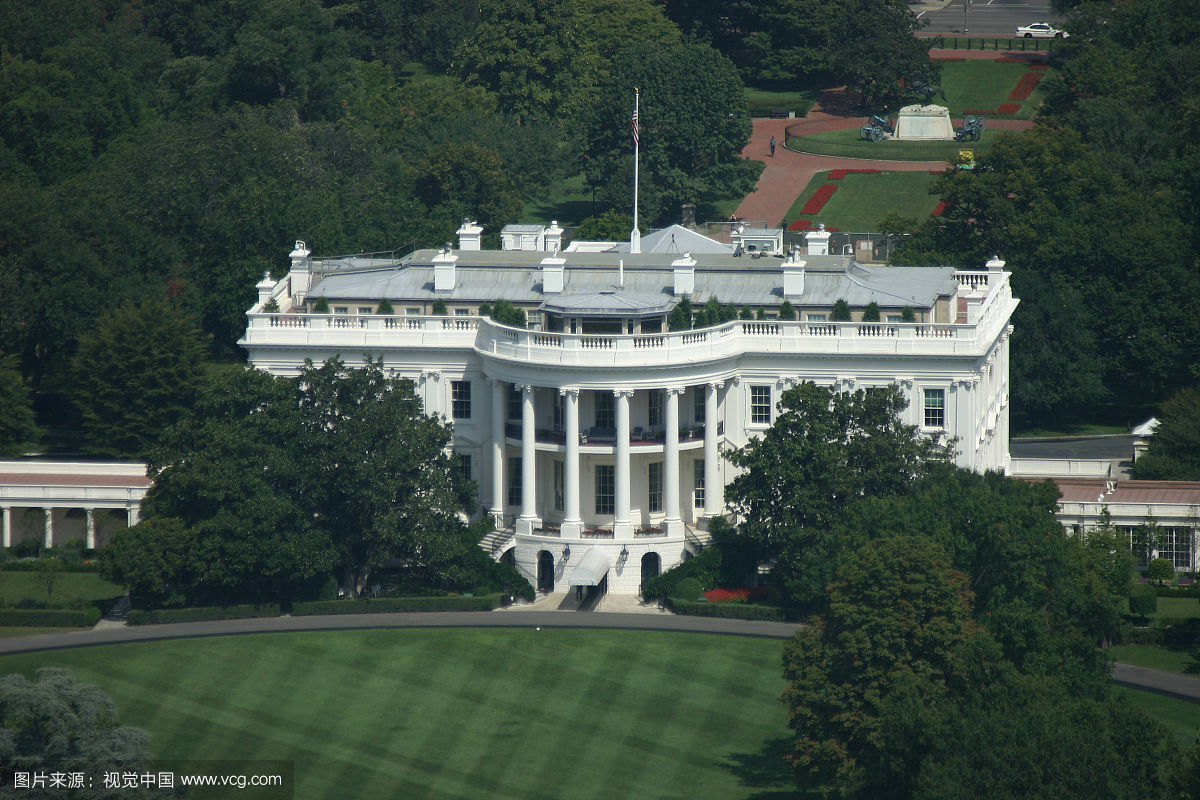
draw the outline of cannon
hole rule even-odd
[[[872,115],[869,119],[869,125],[879,128],[882,128],[885,132],[890,134],[894,132],[893,126],[888,118],[883,117],[876,115]]]
[[[986,119],[982,116],[967,116],[964,120],[964,124],[955,130],[955,141],[978,141],[986,127]]]
[[[860,139],[868,141],[881,141],[887,136],[887,131],[883,128],[874,124],[866,124],[860,130]]]

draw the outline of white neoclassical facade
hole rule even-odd
[[[673,566],[705,542],[706,520],[725,512],[724,487],[733,476],[721,450],[742,446],[771,426],[781,392],[803,380],[847,390],[898,384],[908,398],[907,422],[957,440],[957,463],[972,469],[1005,469],[1008,462],[1008,359],[1011,316],[1016,305],[1002,260],[994,259],[978,271],[870,266],[828,251],[828,233],[811,233],[805,253],[783,253],[782,235],[734,231],[734,244],[722,244],[677,227],[645,237],[635,253],[628,243],[574,243],[564,251],[559,226],[513,226],[503,232],[501,251],[481,249],[481,227],[468,221],[459,231],[458,248],[316,259],[297,241],[288,275],[261,281],[242,344],[254,365],[276,375],[295,375],[305,359],[382,360],[385,369],[413,381],[427,411],[453,421],[455,454],[480,488],[481,512],[495,517],[499,532],[490,539],[494,555],[511,560],[542,590],[598,585],[617,593],[636,594],[644,578]],[[726,307],[726,321],[694,329],[670,330],[671,312],[686,299],[697,310],[713,297]],[[526,312],[526,328],[497,323],[485,314],[500,300]],[[835,321],[835,307],[851,308],[851,321]]]
[[[0,461],[0,547],[9,548],[28,541],[35,541],[45,548],[55,548],[77,538],[87,549],[95,549],[106,544],[116,531],[137,524],[140,514],[140,505],[151,483],[146,471],[146,464],[141,462],[93,461],[56,461],[44,459],[16,459]]]

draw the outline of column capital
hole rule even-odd
[[[635,390],[629,389],[614,389],[612,391],[614,398],[629,398],[633,396]]]
[[[569,396],[575,399],[577,399],[581,390],[576,387],[561,387],[558,391],[559,395],[564,397]]]
[[[686,387],[668,387],[663,390],[667,395],[672,395],[679,396],[684,394],[686,390]]]
[[[722,389],[726,383],[723,381],[715,381],[707,383],[707,388],[714,391]]]
[[[523,393],[532,393],[536,387],[532,385],[525,384],[518,387]]]
[[[910,377],[894,377],[894,382],[903,386],[908,389],[912,388],[914,384],[914,378]]]
[[[435,381],[440,380],[441,372],[437,370],[423,370],[421,373],[421,377],[426,380],[431,379]]]

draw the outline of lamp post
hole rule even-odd
[[[964,34],[968,34],[968,12],[971,0],[963,0],[964,16],[964,25],[963,30]]]

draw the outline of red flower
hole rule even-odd
[[[932,213],[932,216],[941,216],[948,204],[944,201],[940,201]]]
[[[824,206],[837,189],[836,185],[827,184],[819,188],[815,194],[808,200],[801,210],[801,214],[815,214],[820,213]]]
[[[812,227],[812,221],[808,220],[796,220],[789,227],[790,231],[806,230]]]

